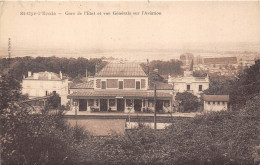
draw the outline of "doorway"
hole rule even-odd
[[[107,111],[108,109],[108,107],[107,102],[108,104],[107,100],[108,99],[100,99],[100,111]]]
[[[164,110],[163,109],[163,100],[157,100],[156,103],[156,111]]]
[[[134,110],[138,112],[140,112],[142,107],[142,100],[138,99],[135,99],[134,102]]]
[[[87,100],[85,99],[80,99],[79,102],[79,111],[87,111]]]
[[[125,107],[124,103],[125,105],[124,100],[124,99],[117,99],[117,111],[124,111]]]

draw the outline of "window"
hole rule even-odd
[[[226,102],[222,101],[222,104],[225,105],[225,103]]]
[[[90,106],[94,106],[94,101],[95,100],[92,99],[88,100],[89,107]]]
[[[102,88],[100,89],[106,89],[106,81],[102,81]]]
[[[154,105],[154,101],[152,100],[148,100],[148,107],[153,107]]]
[[[189,92],[190,89],[190,85],[187,85],[187,89]]]
[[[132,105],[132,100],[128,99],[126,99],[126,105],[127,107],[131,107]]]
[[[119,89],[123,89],[123,81],[119,81]]]
[[[165,100],[164,103],[164,107],[169,107],[170,105],[170,101],[169,100]]]
[[[136,89],[140,89],[140,81],[136,81]]]
[[[99,106],[99,100],[97,98],[96,102],[96,106]]]
[[[218,101],[218,104],[220,104],[220,101]]]
[[[202,85],[199,85],[199,91],[202,91]]]
[[[109,106],[115,106],[115,99],[109,99]]]
[[[210,105],[210,101],[208,101],[208,105]]]
[[[215,101],[213,101],[213,104],[215,104]]]

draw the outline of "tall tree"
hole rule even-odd
[[[183,112],[194,112],[198,110],[199,106],[199,104],[198,97],[188,92],[185,92],[181,93],[177,93],[175,97],[175,100],[179,102],[180,108],[183,108]]]
[[[233,84],[232,83],[231,91],[230,96],[231,94],[231,103],[234,107],[238,107],[235,109],[239,109],[240,107],[245,105],[246,101],[254,97],[260,93],[260,60],[256,60],[254,65],[253,65],[249,68],[245,69],[244,72],[239,75],[238,76]]]

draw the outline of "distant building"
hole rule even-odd
[[[143,112],[147,110],[154,111],[154,92],[149,85],[148,81],[148,77],[143,70],[140,65],[136,63],[131,63],[120,62],[116,63],[110,63],[105,66],[101,71],[94,76],[93,82],[87,82],[76,85],[71,87],[71,92],[68,97],[71,101],[71,110],[76,111],[84,111],[88,112],[95,111],[99,111],[124,112],[128,113],[133,112]],[[160,84],[160,91],[156,92],[157,100],[156,109],[168,112],[171,108],[172,94],[167,91],[169,85],[166,83],[167,87]]]
[[[204,110],[205,112],[220,111],[224,110],[224,111],[228,110],[229,96],[230,95],[205,95],[203,96],[204,100]]]
[[[52,72],[48,72],[46,71],[44,72],[34,73],[28,72],[28,77],[24,77],[22,83],[22,93],[24,94],[28,94],[30,99],[31,98],[40,97],[46,96],[52,93],[56,93],[60,95],[61,101],[61,105],[65,105],[68,101],[67,97],[68,93],[68,79],[64,77],[63,77],[61,72],[58,74]]]
[[[209,88],[209,78],[208,76],[204,77],[194,77],[192,71],[184,71],[184,76],[182,77],[169,77],[168,79],[168,83],[173,85],[174,94],[175,96],[178,92],[180,93],[185,92],[189,92],[193,94],[198,97],[200,97],[200,94],[205,90]]]
[[[186,69],[187,68],[189,68],[192,62],[193,60],[194,62],[194,55],[190,53],[186,53],[181,55],[180,56],[180,60],[182,63],[182,67]]]
[[[221,65],[232,64],[236,64],[238,63],[237,58],[238,57],[213,57],[215,58],[209,57],[205,57],[203,60],[203,64],[206,65],[215,65],[213,64],[217,65]]]

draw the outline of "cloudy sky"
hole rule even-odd
[[[8,43],[8,38],[11,38],[11,45],[13,50],[41,50],[52,49],[65,51],[78,50],[90,51],[117,50],[145,50],[162,49],[166,50],[195,46],[199,44],[218,43],[228,43],[251,42],[260,43],[260,4],[257,2],[225,2],[220,2],[122,2],[6,2],[1,4],[0,27],[0,48],[2,52],[7,49]],[[117,16],[112,14],[113,11],[135,12],[148,11],[152,11],[161,12],[161,15],[125,15]],[[39,16],[21,15],[21,12],[54,12],[57,14],[49,16],[41,15]],[[95,12],[96,15],[65,15],[66,11],[71,13],[75,13],[88,11]],[[103,15],[104,12],[111,12],[110,16]],[[101,11],[102,16],[96,14]]]

